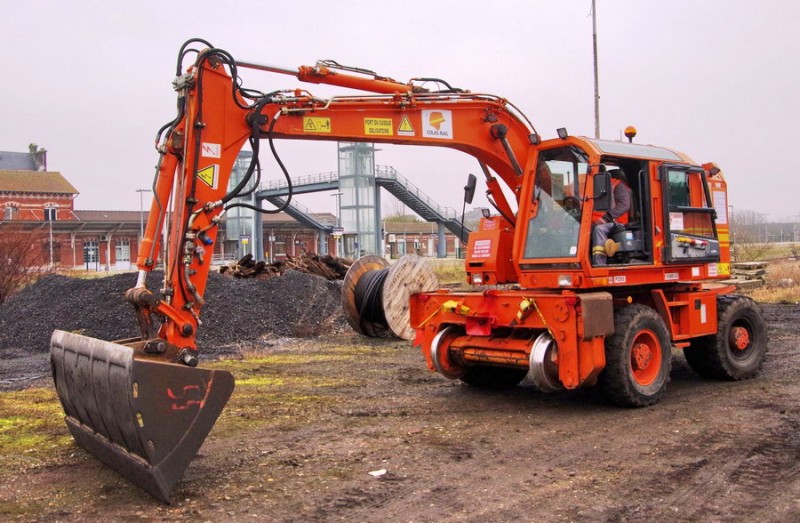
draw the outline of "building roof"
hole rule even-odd
[[[59,172],[54,172],[15,170],[0,170],[0,192],[39,193],[80,194]]]
[[[108,210],[74,210],[74,213],[78,220],[89,222],[140,222],[141,219],[148,220],[149,208],[142,211],[130,211]],[[263,214],[263,222],[266,224],[278,224],[297,223],[295,219],[283,212],[275,214]],[[323,218],[335,221],[335,217],[330,213],[313,213],[313,216],[318,219]]]
[[[10,152],[0,151],[0,169],[5,170],[37,171],[38,169],[33,155],[29,153]]]
[[[122,211],[116,210],[112,211],[102,210],[74,210],[75,215],[79,221],[92,222],[139,222],[143,219],[147,221],[148,213],[146,210],[143,214],[139,211]]]
[[[298,223],[295,219],[284,212],[277,213],[262,214],[262,221],[264,224],[279,223]],[[319,221],[326,221],[332,223],[336,223],[336,217],[330,213],[324,212],[322,213],[311,213],[311,217]]]
[[[438,229],[435,223],[423,221],[405,222],[384,221],[382,224],[386,233],[397,234],[436,234]],[[452,234],[449,230],[445,234]]]

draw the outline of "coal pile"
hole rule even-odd
[[[198,346],[204,354],[215,349],[246,344],[268,335],[279,337],[307,337],[342,331],[347,326],[341,311],[340,299],[341,289],[340,284],[315,275],[289,271],[280,276],[266,280],[229,278],[216,273],[210,273],[201,317],[203,324],[198,330]],[[122,339],[139,335],[133,309],[124,299],[124,292],[135,284],[136,274],[128,273],[93,279],[81,279],[49,274],[13,296],[0,306],[0,358],[12,358],[35,352],[49,351],[49,339],[54,329],[71,331],[106,340]],[[148,288],[156,290],[160,288],[162,275],[153,272],[148,279]]]

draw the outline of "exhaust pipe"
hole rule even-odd
[[[164,361],[130,346],[56,330],[51,337],[51,361],[56,390],[66,415],[65,421],[76,442],[125,478],[158,499],[168,503],[172,488],[180,480],[219,416],[234,388],[234,378],[226,371],[201,369]]]

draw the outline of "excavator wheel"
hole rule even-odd
[[[124,477],[158,499],[168,503],[172,487],[178,482],[208,434],[233,391],[235,381],[229,372],[194,368],[181,364],[164,362],[142,355],[135,355],[134,349],[129,346],[56,330],[51,337],[51,361],[56,389],[66,415],[65,421],[76,442]]]
[[[757,304],[750,298],[739,295],[722,295],[717,298],[718,312],[718,332],[714,335],[699,338],[693,341],[690,346],[683,351],[688,364],[699,375],[710,378],[726,380],[739,380],[751,378],[760,371],[768,350],[768,338],[765,320]]]
[[[632,304],[615,312],[615,333],[606,340],[606,366],[598,378],[598,384],[608,398],[615,404],[625,407],[641,407],[655,404],[665,391],[669,378],[671,367],[671,344],[667,328],[662,319],[655,310],[640,304]]]

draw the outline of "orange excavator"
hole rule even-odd
[[[146,491],[165,502],[207,435],[234,389],[234,378],[227,372],[199,368],[196,341],[213,246],[222,215],[257,185],[260,174],[259,143],[266,139],[285,176],[289,176],[274,147],[275,139],[331,140],[445,147],[473,155],[484,173],[488,199],[495,207],[469,237],[466,267],[468,282],[481,288],[468,292],[441,290],[414,294],[410,301],[412,328],[429,369],[476,387],[510,387],[529,375],[535,386],[546,392],[596,385],[621,407],[655,404],[668,385],[673,347],[682,349],[690,367],[703,376],[732,380],[753,377],[760,369],[768,346],[765,322],[757,304],[717,281],[730,274],[730,238],[725,178],[714,163],[697,164],[686,155],[663,147],[571,136],[562,128],[553,139],[543,140],[523,113],[503,97],[460,90],[437,78],[416,78],[404,84],[370,71],[323,60],[313,66],[288,69],[239,61],[202,39],[192,39],[180,48],[174,86],[178,96],[178,115],[158,131],[156,142],[159,157],[148,221],[138,258],[139,279],[125,297],[134,307],[141,333],[135,340],[103,341],[59,330],[52,335],[51,352],[55,383],[70,431],[79,444]],[[261,92],[243,87],[238,71],[244,67],[294,77],[303,82],[328,84],[366,92],[321,98],[299,88]],[[612,210],[618,178],[630,189],[626,223],[619,222],[603,245],[592,245],[593,221]],[[249,142],[254,158],[243,180],[229,190],[229,177],[239,151]],[[164,286],[156,293],[146,287],[146,275],[156,267],[163,242]],[[605,263],[592,265],[599,248]],[[195,59],[185,73],[182,65],[188,56]]]

